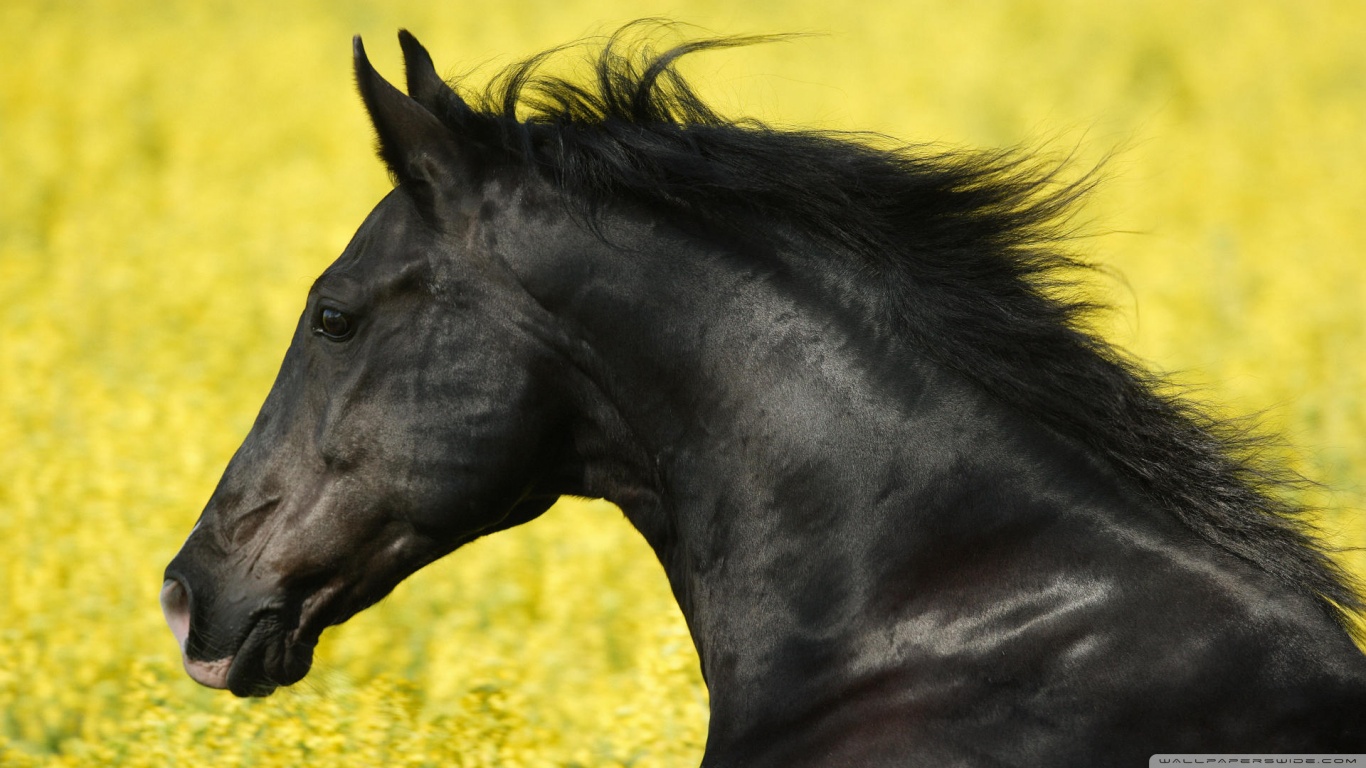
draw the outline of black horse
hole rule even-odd
[[[544,75],[541,56],[509,69],[479,97],[457,95],[413,37],[401,32],[408,96],[380,78],[355,40],[356,80],[396,184],[313,287],[272,391],[184,547],[167,569],[161,600],[193,679],[240,695],[265,695],[306,675],[319,634],[377,601],[409,574],[475,538],[534,519],[562,494],[611,499],[657,552],[695,641],[713,705],[704,766],[1138,765],[1157,752],[1366,752],[1366,660],[1347,630],[1363,602],[1287,500],[1285,473],[1256,458],[1258,445],[1196,409],[1086,329],[1087,304],[1071,290],[1078,265],[1062,247],[1067,212],[1090,182],[1061,183],[1053,167],[1017,153],[929,153],[842,134],[790,131],[719,117],[674,69],[680,55],[753,39],[694,40],[660,53],[629,43],[630,30],[604,46],[589,84]]]

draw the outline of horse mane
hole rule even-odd
[[[790,230],[848,255],[883,293],[887,323],[917,349],[1048,428],[1083,446],[1210,543],[1263,569],[1293,589],[1314,596],[1337,623],[1355,632],[1350,614],[1366,607],[1352,576],[1333,560],[1294,495],[1303,478],[1269,456],[1269,442],[1243,421],[1217,418],[1093,332],[1087,320],[1098,306],[1086,299],[1077,278],[1087,266],[1065,250],[1070,213],[1094,184],[1095,173],[1064,182],[1062,164],[1045,162],[1020,151],[965,151],[890,143],[884,136],[826,131],[780,130],[755,121],[724,118],[705,103],[675,67],[686,54],[782,39],[778,36],[690,39],[659,51],[651,46],[652,34],[669,25],[647,21],[629,24],[604,41],[592,62],[592,77],[581,80],[545,74],[545,64],[564,49],[555,48],[506,68],[481,91],[457,96],[460,86],[423,104],[464,141],[474,141],[493,156],[533,166],[554,179],[569,196],[588,201],[629,198],[726,236],[748,240],[758,221],[765,237]]]

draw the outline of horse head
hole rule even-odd
[[[557,494],[540,492],[544,479],[555,471],[557,442],[547,431],[563,417],[561,405],[543,372],[557,365],[542,315],[480,235],[480,211],[493,203],[477,157],[415,99],[398,91],[374,72],[357,37],[354,46],[356,79],[378,136],[379,151],[399,183],[374,209],[340,257],[314,283],[273,387],[244,443],[235,454],[186,543],[167,568],[160,601],[191,676],[204,685],[260,696],[306,675],[319,632],[375,602],[415,570],[478,536],[533,518],[550,506]],[[425,51],[403,34],[410,90],[434,108],[460,108],[459,97],[438,78]]]

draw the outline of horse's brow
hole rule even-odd
[[[308,294],[310,297],[319,293],[330,283],[341,281],[357,282],[348,275],[348,271],[344,268],[338,268],[334,265],[323,272],[314,280],[310,287]]]

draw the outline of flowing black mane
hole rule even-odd
[[[1265,443],[1239,424],[1215,419],[1090,331],[1086,320],[1094,307],[1077,287],[1080,263],[1063,248],[1069,214],[1092,183],[1093,173],[1067,183],[1054,165],[1015,151],[970,152],[892,145],[883,137],[829,132],[778,130],[752,120],[728,120],[702,101],[674,66],[685,54],[770,40],[761,36],[696,40],[658,51],[647,44],[652,25],[630,25],[609,39],[594,59],[594,77],[584,82],[544,74],[558,48],[507,68],[480,93],[413,94],[464,142],[476,141],[495,162],[531,166],[553,179],[575,201],[629,198],[699,227],[761,247],[794,231],[854,261],[880,296],[878,321],[942,364],[1100,457],[1206,540],[1265,569],[1298,590],[1315,595],[1338,622],[1351,629],[1348,613],[1364,607],[1351,578],[1332,560],[1293,499],[1297,475],[1263,456]]]

